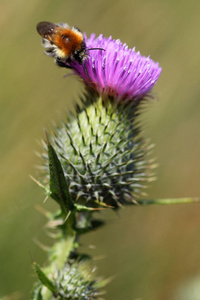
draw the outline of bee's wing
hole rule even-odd
[[[37,24],[37,30],[40,35],[44,38],[51,38],[51,37],[55,30],[55,29],[59,26],[55,24],[50,22],[41,22]]]

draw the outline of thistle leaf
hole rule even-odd
[[[35,286],[32,292],[31,296],[31,300],[43,300],[43,298],[41,292],[42,288],[41,284],[38,285],[37,283],[37,286]]]
[[[44,286],[45,286],[53,293],[57,294],[58,292],[52,281],[49,279],[41,269],[37,263],[35,262],[33,262],[34,267],[35,271],[37,274],[38,278]],[[34,298],[32,299],[37,300],[41,299],[43,298]],[[38,295],[40,295],[39,293]]]
[[[50,196],[60,204],[62,211],[64,211],[68,216],[68,213],[74,209],[74,206],[70,196],[69,190],[69,186],[66,178],[65,178],[63,170],[60,162],[56,153],[56,152],[53,147],[50,143],[48,138],[47,142],[48,150],[49,165],[50,179],[49,187],[50,185]]]

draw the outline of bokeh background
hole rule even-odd
[[[194,196],[200,196],[200,26],[200,0],[194,0],[131,0],[93,0],[71,1],[67,0],[51,1],[0,0],[0,67],[1,71],[0,90],[0,142],[0,262],[0,298],[6,295],[11,295],[8,299],[29,299],[30,291],[35,278],[29,253],[42,265],[46,262],[46,255],[37,244],[38,241],[46,245],[51,244],[44,232],[45,218],[35,208],[36,204],[51,210],[51,201],[43,202],[44,198],[43,191],[29,178],[29,174],[37,177],[35,166],[40,162],[33,151],[41,151],[37,141],[44,137],[44,128],[51,130],[53,121],[58,121],[65,116],[68,109],[73,109],[73,104],[82,86],[75,77],[62,78],[68,71],[56,67],[51,59],[43,54],[40,37],[36,33],[35,26],[40,21],[65,22],[77,26],[89,34],[93,32],[120,39],[131,47],[135,46],[144,55],[151,55],[152,59],[159,62],[163,69],[162,74],[154,89],[155,100],[150,100],[142,116],[143,135],[156,145],[153,155],[159,163],[157,170],[157,179],[148,190],[149,198],[160,198]],[[105,299],[158,300],[196,300],[200,298],[200,204],[187,205],[136,207],[122,209],[119,215],[107,211],[104,217],[107,221],[107,226],[96,232],[84,237],[81,241],[85,252],[90,244],[96,245],[96,249],[88,250],[97,258],[104,256],[101,260],[97,260],[98,273],[106,277],[115,276],[107,288]]]

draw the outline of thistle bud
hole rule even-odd
[[[137,195],[140,193],[144,183],[148,176],[148,172],[146,172],[147,164],[145,153],[147,148],[144,142],[139,135],[140,132],[137,118],[138,112],[138,103],[134,101],[126,104],[116,103],[110,96],[106,99],[99,95],[94,93],[87,93],[82,101],[82,107],[76,106],[76,114],[70,114],[68,120],[56,128],[50,139],[51,144],[55,151],[62,167],[65,180],[68,184],[71,201],[76,205],[82,205],[89,208],[98,208],[101,206],[119,208],[121,205],[135,203]],[[46,174],[49,178],[49,167],[51,158],[47,155],[43,155],[47,160],[45,163]]]

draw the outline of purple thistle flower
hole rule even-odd
[[[139,100],[149,93],[159,77],[162,70],[158,63],[156,63],[149,57],[141,56],[140,52],[136,52],[134,48],[130,50],[126,44],[122,44],[120,40],[114,40],[110,37],[105,39],[102,34],[97,37],[93,33],[88,40],[85,34],[86,49],[95,48],[102,48],[106,50],[88,50],[88,57],[84,60],[83,64],[79,64],[75,59],[66,64],[73,68],[74,73],[82,78],[86,85],[95,90],[100,94],[108,95],[114,97],[116,101],[125,100]]]

